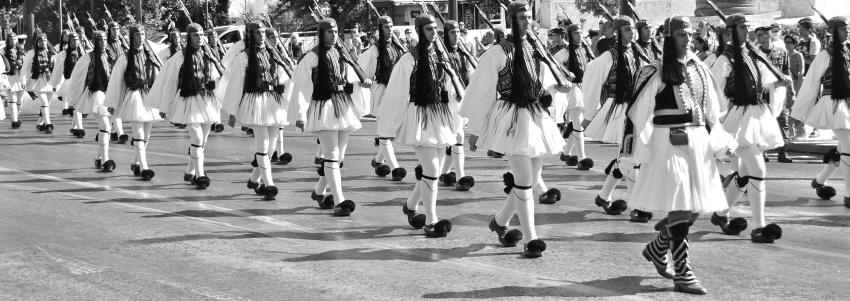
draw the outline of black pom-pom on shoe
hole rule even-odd
[[[273,186],[267,186],[265,190],[264,199],[266,201],[270,201],[275,200],[276,195],[278,194],[278,190],[277,187]]]
[[[450,173],[440,175],[438,179],[438,181],[441,186],[452,186],[456,184],[457,182],[456,173],[454,172],[448,172]]]
[[[471,176],[465,176],[460,178],[455,186],[455,190],[458,191],[469,191],[475,184],[475,179]]]
[[[594,167],[594,162],[592,159],[588,158],[584,158],[578,162],[578,170],[582,170],[584,171],[589,170]]]
[[[407,173],[405,168],[400,167],[393,169],[391,173],[392,181],[401,181],[405,178]]]
[[[378,162],[373,158],[373,160],[372,158],[370,165],[371,163],[372,168],[376,168],[380,166],[382,164]]]
[[[818,183],[816,179],[813,179],[811,185],[815,190],[817,196],[822,200],[829,200],[836,195],[836,191],[833,187],[824,185],[819,183]]]
[[[771,223],[764,227],[755,229],[751,233],[751,241],[755,243],[773,243],[775,239],[780,239],[782,235],[782,229],[777,224]]]
[[[526,244],[524,248],[524,256],[528,258],[538,258],[542,256],[542,252],[546,250],[546,243],[539,239],[535,239]]]
[[[78,129],[74,135],[75,137],[79,138],[83,138],[86,134],[85,130],[81,129]]]
[[[334,208],[334,196],[332,195],[328,195],[321,199],[323,200],[318,202],[319,204],[320,209],[325,209],[325,210]]]
[[[282,165],[288,165],[293,159],[293,157],[291,153],[285,152],[283,154],[279,156],[278,161],[279,164]]]
[[[640,223],[646,223],[650,221],[654,215],[650,212],[643,211],[635,209],[630,212],[630,220],[631,222]]]
[[[214,131],[218,133],[219,133],[223,132],[224,128],[224,125],[222,124],[216,124],[215,127]]]
[[[544,204],[554,204],[559,201],[560,201],[561,197],[561,193],[558,189],[554,188],[552,188],[540,195],[539,199],[539,203]]]
[[[559,159],[564,162],[565,162],[572,156],[568,155],[567,155],[562,152],[561,152],[559,156]]]
[[[127,134],[123,134],[119,136],[118,139],[117,143],[120,144],[124,144],[129,140],[129,136]]]
[[[496,223],[495,217],[490,221],[489,228],[492,232],[496,232],[500,243],[505,247],[515,247],[520,240],[522,240],[523,235],[521,231],[517,229],[508,230],[506,226],[500,226]]]
[[[54,126],[51,124],[46,124],[43,128],[45,133],[48,134],[52,134],[53,132]]]
[[[184,180],[186,182],[192,182],[194,180],[195,176],[192,174],[188,173],[184,173],[183,181]]]
[[[155,176],[155,172],[153,170],[147,169],[141,171],[141,179],[144,181],[150,181]]]
[[[424,227],[426,220],[426,216],[423,214],[407,208],[405,203],[402,208],[403,212],[407,217],[408,222],[410,226],[416,229],[420,229]]]
[[[195,183],[196,189],[201,190],[207,189],[210,185],[211,184],[211,180],[206,176],[202,176],[195,179]]]
[[[627,210],[627,203],[623,200],[617,200],[613,202],[606,201],[597,195],[595,199],[595,204],[600,207],[603,208],[604,212],[610,215],[620,215],[623,211]]]
[[[382,164],[375,168],[375,174],[379,177],[385,177],[391,173],[391,169],[389,165],[386,165]]]
[[[116,167],[116,163],[112,160],[107,160],[107,161],[103,163],[102,171],[105,172],[113,172]]]
[[[425,236],[431,238],[438,238],[445,237],[451,232],[452,228],[452,223],[448,220],[443,219],[432,225],[426,225],[424,228]]]
[[[351,215],[351,213],[355,211],[356,206],[354,202],[350,200],[346,200],[333,207],[334,213],[333,211],[333,216],[340,217],[346,217]]]

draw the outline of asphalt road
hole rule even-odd
[[[566,167],[555,157],[545,159],[544,177],[550,186],[560,188],[564,199],[555,205],[537,205],[538,232],[549,246],[542,259],[522,259],[522,247],[502,248],[486,225],[503,201],[501,174],[507,169],[505,160],[487,158],[483,152],[468,152],[467,170],[478,182],[471,192],[439,191],[438,214],[453,221],[455,227],[447,238],[430,239],[408,226],[400,208],[413,186],[412,169],[416,164],[411,147],[396,147],[402,164],[411,174],[402,183],[375,177],[370,165],[375,122],[369,121],[352,137],[342,173],[346,195],[357,202],[357,210],[348,218],[333,217],[308,197],[317,177],[313,161],[315,138],[287,127],[286,146],[296,159],[288,166],[274,166],[274,176],[281,193],[275,202],[263,202],[244,186],[254,148],[253,139],[233,128],[212,134],[206,149],[207,169],[213,186],[200,192],[182,181],[189,135],[165,122],[155,125],[148,155],[156,176],[151,182],[139,181],[128,169],[134,150],[128,145],[112,145],[111,153],[119,167],[114,173],[100,173],[91,166],[97,147],[93,139],[95,124],[87,119],[88,136],[80,140],[68,135],[68,117],[53,117],[56,130],[51,136],[34,131],[35,116],[27,115],[22,129],[12,130],[7,119],[0,124],[0,299],[5,300],[377,300],[506,298],[511,299],[643,299],[680,300],[694,297],[672,292],[672,282],[656,275],[651,265],[639,256],[644,244],[656,236],[651,224],[630,223],[627,216],[607,216],[592,204],[603,178],[602,169],[616,151],[611,145],[590,144],[587,149],[597,166],[589,172]],[[768,220],[784,227],[782,239],[771,245],[751,244],[747,235],[723,236],[702,216],[690,234],[692,265],[709,294],[698,299],[727,300],[815,300],[844,299],[850,292],[850,212],[837,196],[834,201],[817,201],[808,183],[821,166],[820,159],[794,153],[794,164],[768,163]],[[744,202],[735,208],[735,215],[750,217],[749,208]],[[833,181],[840,196],[845,194],[837,172]]]

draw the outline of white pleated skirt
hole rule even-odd
[[[739,148],[751,147],[756,147],[761,151],[778,148],[784,145],[781,132],[775,115],[771,112],[766,104],[761,105],[739,106],[732,106],[722,120],[723,128],[737,140]]]
[[[520,155],[534,158],[546,155],[554,155],[559,153],[566,143],[560,133],[554,120],[538,103],[529,108],[518,108],[503,100],[498,100],[488,113],[487,124],[478,142],[479,148],[486,150],[491,150],[508,155]]]
[[[262,93],[249,93],[243,94],[242,100],[237,111],[236,118],[240,124],[248,126],[273,126],[282,127],[289,124],[287,120],[287,112],[286,103],[280,94],[272,92],[266,92]]]
[[[462,121],[457,111],[451,108],[451,104],[437,104],[437,106],[442,106],[447,113],[444,115],[435,113],[431,111],[421,112],[418,106],[411,102],[407,105],[405,118],[399,128],[399,132],[396,136],[396,142],[405,145],[417,147],[445,147],[458,143],[457,137],[458,127]]]
[[[371,113],[376,117],[380,117],[378,113],[381,110],[379,110],[382,98],[386,91],[386,85],[377,83],[372,86],[371,90],[372,104],[372,108]]]
[[[91,92],[86,88],[82,95],[73,103],[68,104],[74,107],[82,114],[93,114],[101,116],[109,116],[111,115],[108,111],[106,106],[104,105],[105,101],[105,93],[102,91]]]
[[[6,75],[7,80],[9,84],[7,91],[15,92],[20,91],[24,91],[25,89],[25,82],[23,76],[20,74],[17,74],[13,75]]]
[[[728,207],[714,156],[709,145],[710,141],[708,132],[705,127],[686,127],[690,144],[677,146],[672,145],[669,140],[670,128],[655,128],[648,144],[650,148],[646,155],[648,160],[642,163],[635,186],[630,197],[630,206],[644,211],[668,212],[673,211],[691,211],[701,213],[708,213],[726,209]]]
[[[583,93],[581,89],[581,84],[575,84],[571,90],[567,94],[567,101],[568,99],[567,108],[569,110],[575,110],[584,109]]]
[[[342,93],[334,93],[332,99],[323,101],[312,100],[307,111],[306,131],[315,132],[328,130],[341,131],[351,131],[360,129],[362,126],[359,119],[350,96]]]
[[[127,91],[115,110],[115,116],[126,122],[150,122],[163,120],[162,119],[159,114],[159,110],[148,105],[144,101],[144,97],[139,89],[134,91]]]
[[[815,102],[809,112],[805,117],[804,123],[818,129],[850,129],[850,109],[848,106],[847,101],[841,100],[833,100],[830,95],[825,95]]]
[[[186,124],[199,124],[220,123],[220,102],[210,93],[203,93],[188,97],[181,97],[178,91],[175,97],[170,103],[166,112],[169,120],[173,123]]]
[[[627,104],[614,104],[614,98],[609,98],[602,107],[591,120],[585,131],[585,136],[606,143],[614,143],[618,144],[622,143],[627,117]]]
[[[41,74],[38,79],[26,78],[26,90],[30,92],[39,92],[46,93],[53,92],[53,88],[49,81],[49,74]]]
[[[552,95],[552,104],[549,110],[551,116],[557,124],[565,123],[565,115],[567,111],[568,104],[567,93],[556,93]]]

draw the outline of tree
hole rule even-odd
[[[616,15],[620,8],[621,3],[620,0],[575,0],[575,4],[577,9],[582,13],[588,13],[597,16],[603,16],[603,10],[600,6],[601,2],[605,7],[611,14]]]
[[[275,24],[280,26],[280,29],[287,32],[314,30],[317,24],[311,15],[310,8],[315,6],[313,0],[291,0],[287,1],[279,1],[276,6],[269,9],[269,13],[270,17]],[[328,7],[329,17],[336,20],[341,29],[351,27],[356,23],[367,24],[368,20],[369,9],[365,1],[329,1],[323,0],[319,2],[322,7]]]

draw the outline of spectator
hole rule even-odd
[[[785,47],[789,55],[790,66],[792,78],[794,82],[795,89],[799,91],[801,85],[805,74],[805,63],[803,54],[796,50],[799,40],[795,35],[786,35],[784,39]],[[792,139],[797,139],[805,137],[805,131],[804,124],[800,121],[793,118],[789,118],[789,127],[792,134]],[[793,99],[789,106],[793,107]]]
[[[759,48],[776,68],[784,74],[791,75],[790,62],[787,52],[782,48],[775,47],[771,40],[771,34],[772,26],[758,27],[755,32]],[[789,145],[791,135],[788,124],[788,116],[790,109],[788,98],[787,89],[785,94],[781,95],[777,95],[773,101],[781,101],[783,105],[780,112],[774,112],[777,117],[777,121],[779,125],[785,145]],[[783,146],[778,149],[778,161],[782,163],[792,163],[792,160],[787,157],[786,148]]]
[[[813,21],[809,18],[804,18],[798,21],[800,36],[800,41],[797,47],[798,51],[803,54],[805,61],[805,70],[807,71],[813,59],[821,49],[821,44],[815,35],[813,28]]]

